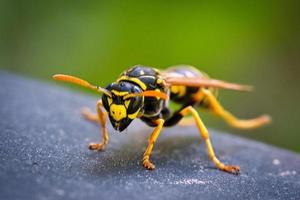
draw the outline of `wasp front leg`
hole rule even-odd
[[[239,119],[223,108],[221,104],[217,101],[216,97],[208,90],[206,89],[202,89],[202,91],[205,95],[206,96],[208,101],[209,101],[209,105],[213,113],[214,113],[221,117],[230,125],[236,128],[244,129],[248,129],[257,128],[261,126],[265,125],[271,122],[271,117],[268,115],[263,115],[259,117],[251,119],[243,120],[245,119]]]
[[[149,159],[155,142],[157,139],[160,133],[164,123],[164,120],[162,119],[158,119],[154,122],[158,125],[157,126],[152,133],[148,141],[148,145],[146,151],[144,152],[143,159],[143,165],[146,169],[151,170],[153,170],[155,167],[156,166],[152,163],[151,163],[150,159]]]
[[[97,103],[97,108],[96,106],[97,111],[97,115],[92,113],[87,109],[86,108],[82,109],[82,115],[87,119],[91,121],[97,121],[101,124],[100,125],[102,132],[102,139],[101,143],[90,143],[89,145],[89,149],[94,150],[103,150],[105,147],[108,141],[108,135],[106,127],[106,113],[103,111],[102,110],[103,105],[101,100],[100,99]]]

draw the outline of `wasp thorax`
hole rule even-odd
[[[132,122],[132,120],[136,118],[142,110],[143,104],[143,96],[130,96],[130,94],[137,94],[143,91],[136,85],[129,82],[123,81],[121,82],[116,82],[111,84],[106,87],[107,90],[111,92],[111,96],[103,94],[102,99],[103,105],[107,112],[108,112],[110,121],[115,130],[122,131]]]

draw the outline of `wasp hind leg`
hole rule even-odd
[[[99,143],[90,143],[89,145],[89,149],[92,150],[99,150],[97,151],[104,150],[104,149],[108,141],[108,135],[106,127],[106,116],[105,112],[102,111],[102,106],[103,108],[102,102],[100,99],[97,103],[96,110],[97,108],[97,114],[92,113],[88,108],[83,108],[81,111],[82,115],[88,120],[96,122],[99,122],[101,127],[102,133],[102,141]]]
[[[270,123],[272,118],[268,115],[263,115],[259,117],[245,120],[236,118],[236,117],[222,107],[222,106],[217,100],[213,94],[208,90],[206,89],[202,89],[202,91],[205,95],[206,96],[208,101],[209,101],[209,105],[213,113],[214,113],[221,117],[230,125],[236,128],[245,129],[253,129]]]
[[[190,126],[194,125],[195,121],[194,121],[193,117],[189,116],[184,118],[180,121],[179,121],[178,125],[181,126]]]
[[[151,155],[154,144],[158,137],[160,133],[164,123],[164,120],[162,119],[157,119],[155,122],[157,125],[155,129],[153,131],[148,141],[148,145],[145,152],[144,151],[143,158],[143,165],[146,169],[151,170],[152,170],[156,167],[155,166],[150,160],[150,155]]]
[[[237,174],[239,173],[240,168],[239,166],[227,165],[223,164],[215,155],[210,139],[208,131],[202,121],[198,113],[192,106],[189,106],[184,108],[179,112],[179,116],[180,115],[183,117],[189,114],[192,114],[192,116],[199,130],[201,136],[204,140],[206,144],[209,156],[212,161],[216,166],[219,169],[230,173]]]

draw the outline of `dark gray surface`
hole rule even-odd
[[[141,158],[151,129],[138,122],[133,125],[123,134],[117,133],[109,127],[110,139],[107,150],[103,152],[94,152],[87,149],[88,143],[100,139],[100,132],[97,125],[83,120],[78,109],[83,106],[95,107],[96,98],[82,95],[57,86],[49,85],[3,72],[0,72],[0,96],[1,100],[0,115],[1,138],[0,143],[0,199],[171,199],[300,199],[300,155],[266,145],[210,130],[213,144],[218,157],[226,163],[240,165],[242,174],[236,176],[217,170],[207,156],[204,143],[200,143],[200,139],[196,127],[176,127],[168,129],[164,129],[154,149],[152,160],[156,165],[156,171],[147,171],[141,165]]]

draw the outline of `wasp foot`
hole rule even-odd
[[[154,170],[155,169],[155,165],[150,162],[149,159],[147,159],[143,161],[143,166],[148,170]]]
[[[106,144],[104,143],[98,143],[100,144],[96,143],[90,143],[89,145],[89,149],[92,150],[101,151],[105,149]]]
[[[229,173],[235,174],[239,174],[240,170],[240,167],[238,166],[226,165],[222,168],[220,169],[222,170]]]

